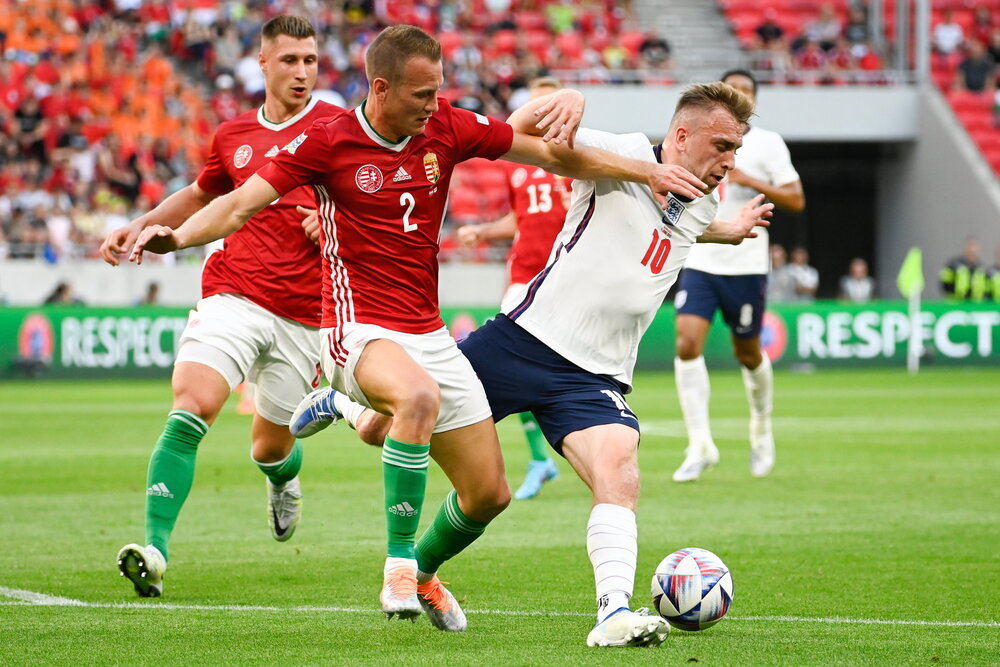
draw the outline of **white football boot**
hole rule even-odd
[[[161,597],[163,589],[163,578],[167,565],[164,557],[159,550],[152,546],[143,547],[137,544],[130,544],[123,547],[118,553],[117,560],[120,575],[126,578],[132,583],[137,594],[141,597]]]
[[[467,627],[467,621],[466,616],[453,595],[435,575],[432,580],[425,584],[417,584],[417,596],[423,609],[431,623],[437,628],[444,631],[464,631]]]
[[[316,390],[304,397],[294,411],[288,428],[294,436],[300,438],[306,438],[336,423],[344,416],[335,408],[334,399],[337,393],[332,387],[325,387]]]
[[[397,615],[400,619],[408,619],[414,621],[422,612],[422,606],[417,594],[416,563],[414,559],[395,558],[391,557],[386,560],[384,568],[384,584],[380,596],[381,608],[389,620]]]
[[[665,619],[644,609],[633,611],[623,608],[610,615],[602,622],[596,625],[587,637],[587,645],[591,647],[600,646],[643,646],[656,647],[662,644],[670,633],[670,626]]]
[[[274,539],[278,541],[287,541],[293,534],[301,515],[302,501],[302,496],[299,478],[295,477],[278,488],[267,478],[268,500],[267,506],[268,522]]]
[[[769,417],[762,417],[752,416],[750,422],[750,441],[751,445],[750,460],[751,473],[754,477],[761,478],[767,476],[771,471],[775,462],[775,446],[771,426],[771,421]]]
[[[714,443],[710,441],[691,442],[685,451],[686,457],[682,464],[673,474],[672,479],[676,482],[688,482],[697,480],[704,471],[713,467],[718,463],[720,458],[718,449]]]

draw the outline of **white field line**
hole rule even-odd
[[[180,610],[235,612],[355,613],[372,614],[380,613],[372,608],[341,607],[331,606],[298,606],[286,607],[255,605],[212,605],[180,604],[153,602],[94,603],[0,586],[0,595],[12,599],[7,601],[0,600],[0,606],[66,606],[90,608]],[[729,616],[728,619],[735,621],[839,624],[950,627],[1000,628],[1000,622],[992,621],[977,622],[875,619],[856,619],[836,617],[753,616]],[[593,613],[577,612],[465,609],[468,614],[499,615],[508,616],[593,617]]]

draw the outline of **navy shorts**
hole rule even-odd
[[[609,424],[623,424],[639,431],[638,420],[623,397],[630,388],[611,377],[592,373],[577,366],[558,354],[501,313],[458,343],[459,347],[469,360],[484,386],[496,422],[509,415],[529,411],[534,414],[547,441],[561,456],[563,438],[570,433],[594,426]]]
[[[767,275],[716,275],[692,269],[684,269],[681,274],[675,304],[677,314],[687,314],[699,316],[712,323],[716,310],[721,310],[723,318],[735,337],[748,340],[759,337],[764,313],[767,281]]]

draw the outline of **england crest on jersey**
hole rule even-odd
[[[665,208],[662,221],[670,225],[676,225],[678,222],[685,209],[682,203],[671,194],[668,197],[668,201],[666,209]]]

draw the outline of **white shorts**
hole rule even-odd
[[[188,323],[181,337],[176,361],[201,363],[214,369],[224,377],[232,389],[245,380],[256,384],[255,400],[257,412],[271,423],[289,425],[291,416],[303,397],[318,385],[321,375],[319,360],[320,339],[318,329],[274,314],[244,297],[233,294],[218,294],[200,300],[195,310],[190,312]]]
[[[490,417],[491,411],[482,385],[469,363],[445,327],[427,334],[411,334],[398,332],[375,325],[350,323],[343,327],[344,334],[339,341],[333,340],[334,329],[322,329],[321,334],[323,342],[322,367],[332,386],[367,407],[372,407],[355,379],[354,372],[364,347],[373,340],[386,339],[396,342],[437,382],[441,392],[440,412],[433,433],[439,433],[475,424]],[[338,364],[332,355],[337,348],[346,352],[346,360]]]

